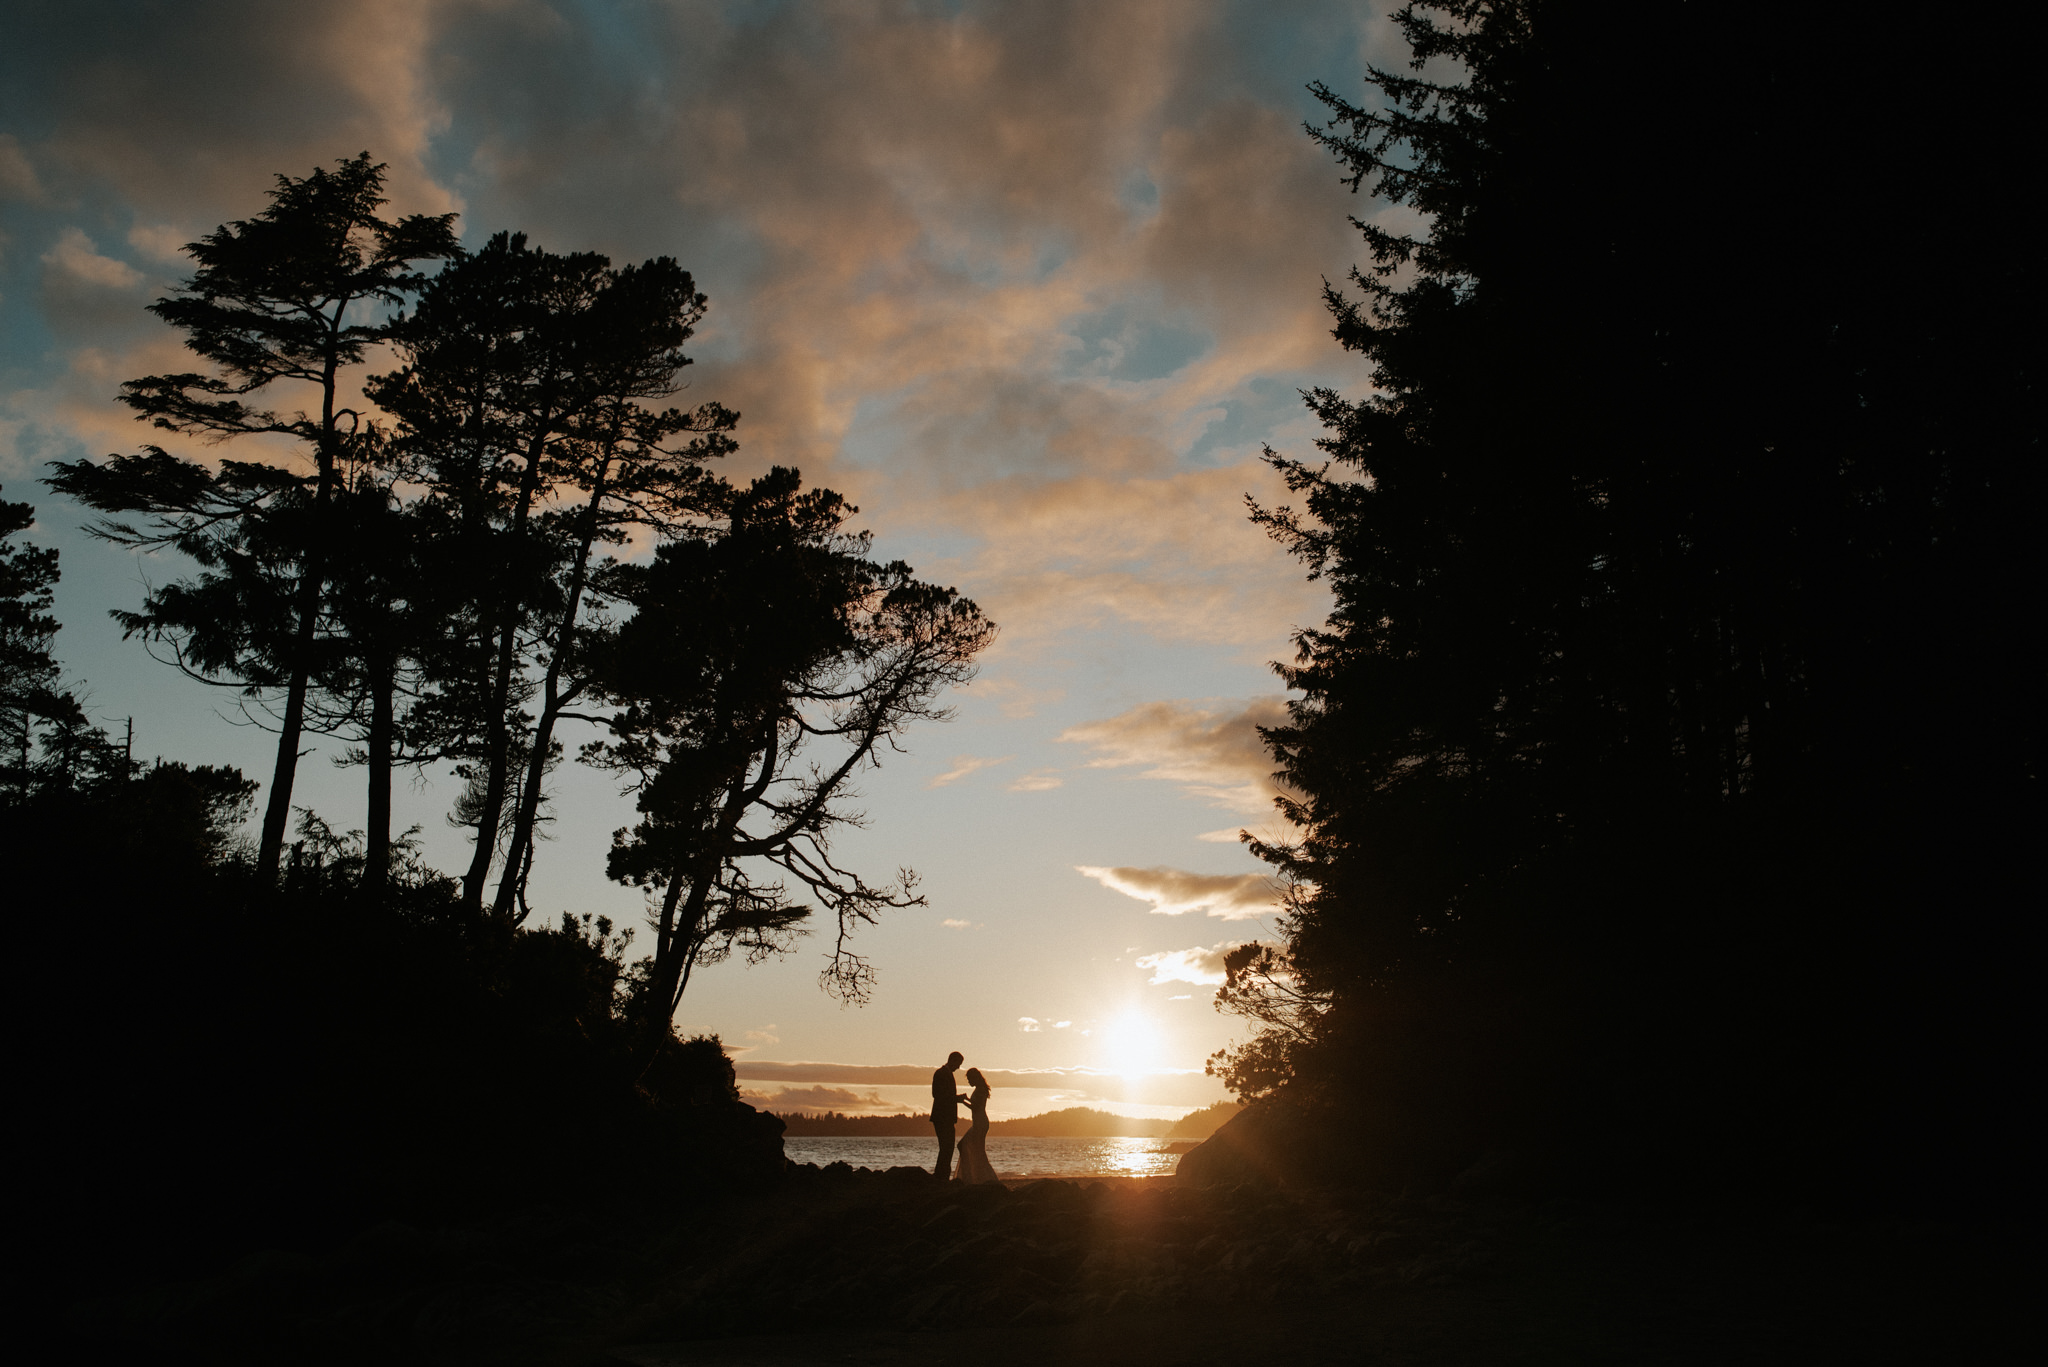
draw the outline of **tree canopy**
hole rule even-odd
[[[597,673],[599,690],[622,706],[609,722],[611,738],[589,747],[588,757],[631,778],[642,820],[615,836],[609,871],[618,880],[648,888],[657,900],[656,949],[649,986],[660,1020],[675,1009],[694,966],[742,948],[751,958],[785,950],[812,912],[790,896],[815,898],[834,919],[834,947],[821,981],[845,1000],[866,1000],[873,970],[848,944],[851,933],[886,909],[922,904],[908,869],[891,885],[876,886],[833,861],[831,832],[862,820],[847,804],[856,775],[878,763],[914,721],[944,720],[943,689],[966,682],[995,627],[954,590],[918,582],[907,564],[870,560],[868,536],[844,529],[855,509],[830,490],[803,490],[796,471],[777,468],[731,496],[717,534],[671,541],[649,563],[615,566],[606,587],[635,611],[604,647]],[[766,864],[788,881],[763,882],[749,867]]]
[[[1887,1087],[1914,1030],[1960,1001],[2001,921],[1971,909],[2010,895],[2038,801],[2040,624],[2021,605],[2039,578],[2040,541],[2020,520],[2040,491],[2040,347],[2019,321],[2040,297],[2039,257],[2005,207],[2017,124],[1989,115],[1966,146],[1919,118],[1870,134],[1920,55],[1842,14],[1795,6],[1762,42],[1693,5],[1456,1],[1401,10],[1412,70],[1373,72],[1365,101],[1314,85],[1330,121],[1309,130],[1357,189],[1417,212],[1413,235],[1358,215],[1369,263],[1325,292],[1336,339],[1370,366],[1371,392],[1306,396],[1325,429],[1317,460],[1268,453],[1297,500],[1252,514],[1335,592],[1335,610],[1279,672],[1299,697],[1270,739],[1300,839],[1254,846],[1291,885],[1285,954],[1241,954],[1227,992],[1271,1028],[1221,1066],[1246,1091],[1380,1088],[1419,1133],[1479,1135],[1546,1083],[1578,1089],[1587,1116],[1724,1133],[1769,1109],[1839,1127]],[[1973,210],[1966,272],[1901,291],[1901,167],[1934,165]],[[1818,1090],[1771,1054],[1790,1039],[1858,1061]],[[1545,1047],[1582,1058],[1529,1063],[1496,1008],[1553,1023]],[[1594,1077],[1638,1068],[1657,1082],[1600,1096]],[[1739,1024],[1706,1029],[1730,1000],[1747,1003]],[[1896,1015],[1902,992],[1945,1005]]]
[[[596,252],[553,253],[505,231],[471,252],[456,245],[451,217],[381,219],[382,168],[363,156],[299,180],[280,176],[266,211],[191,244],[198,269],[178,294],[153,306],[215,370],[132,381],[123,399],[158,428],[187,435],[293,437],[311,458],[302,466],[240,459],[207,464],[151,446],[98,461],[59,462],[49,483],[104,515],[91,530],[117,545],[182,554],[199,573],[149,588],[140,609],[114,615],[190,676],[239,689],[253,718],[277,725],[280,749],[255,862],[259,884],[346,876],[397,898],[431,877],[392,826],[391,775],[401,765],[452,764],[465,785],[449,819],[474,833],[460,900],[508,933],[521,925],[563,725],[605,728],[580,757],[629,776],[644,820],[612,852],[611,873],[658,890],[655,954],[633,973],[640,1045],[661,1056],[688,971],[741,944],[752,956],[786,948],[810,913],[775,880],[786,875],[837,921],[824,986],[862,1001],[873,973],[848,938],[885,909],[919,904],[910,870],[880,887],[832,860],[829,833],[859,820],[850,783],[919,720],[944,720],[943,689],[966,682],[994,627],[953,590],[920,583],[902,562],[875,563],[844,499],[780,469],[738,490],[709,468],[734,450],[739,415],[715,401],[672,407],[707,299],[672,258],[616,266]],[[6,558],[7,712],[23,792],[37,717],[88,739],[98,734],[55,695],[47,596],[55,555],[25,549]],[[340,735],[368,774],[361,832],[304,811],[288,869],[283,858],[293,772],[308,730]],[[254,406],[279,381],[314,385],[318,414]],[[387,347],[399,363],[349,396],[341,373]],[[7,504],[9,531],[28,514]]]
[[[396,304],[423,281],[413,264],[454,252],[453,215],[382,218],[384,168],[365,153],[300,179],[279,175],[264,212],[222,227],[186,248],[199,267],[178,292],[151,305],[151,311],[186,334],[186,346],[214,370],[154,375],[125,383],[121,399],[156,428],[218,441],[257,435],[292,439],[305,446],[312,469],[246,462],[226,464],[217,472],[150,447],[144,455],[58,464],[51,486],[110,516],[94,530],[121,545],[180,549],[209,571],[198,582],[153,593],[142,612],[124,619],[130,631],[189,644],[196,672],[242,687],[251,697],[282,689],[277,753],[256,860],[272,876],[280,867],[333,546],[332,504],[348,481],[347,464],[373,450],[366,413],[346,402],[342,374],[386,335],[377,307]],[[250,401],[281,383],[312,386],[314,410],[259,407]],[[152,519],[146,530],[113,518],[138,514]]]

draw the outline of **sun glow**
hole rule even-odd
[[[1128,1010],[1101,1029],[1103,1062],[1111,1071],[1128,1076],[1158,1071],[1162,1043],[1159,1030],[1151,1020],[1136,1010]]]

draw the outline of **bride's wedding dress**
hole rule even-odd
[[[968,1101],[971,1118],[969,1130],[959,1141],[955,1180],[970,1183],[985,1183],[997,1181],[997,1177],[986,1156],[985,1143],[990,1124],[986,1109],[989,1093],[988,1089],[977,1087],[971,1094]]]

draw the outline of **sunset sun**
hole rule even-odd
[[[1105,1065],[1112,1071],[1128,1076],[1158,1071],[1161,1039],[1158,1027],[1138,1010],[1128,1010],[1102,1028],[1102,1055]]]

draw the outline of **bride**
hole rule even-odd
[[[968,1101],[971,1118],[970,1127],[959,1143],[955,1180],[968,1183],[993,1183],[997,1178],[986,1156],[985,1143],[990,1125],[987,1113],[987,1103],[991,1090],[979,1068],[968,1068],[965,1075],[972,1088]]]

